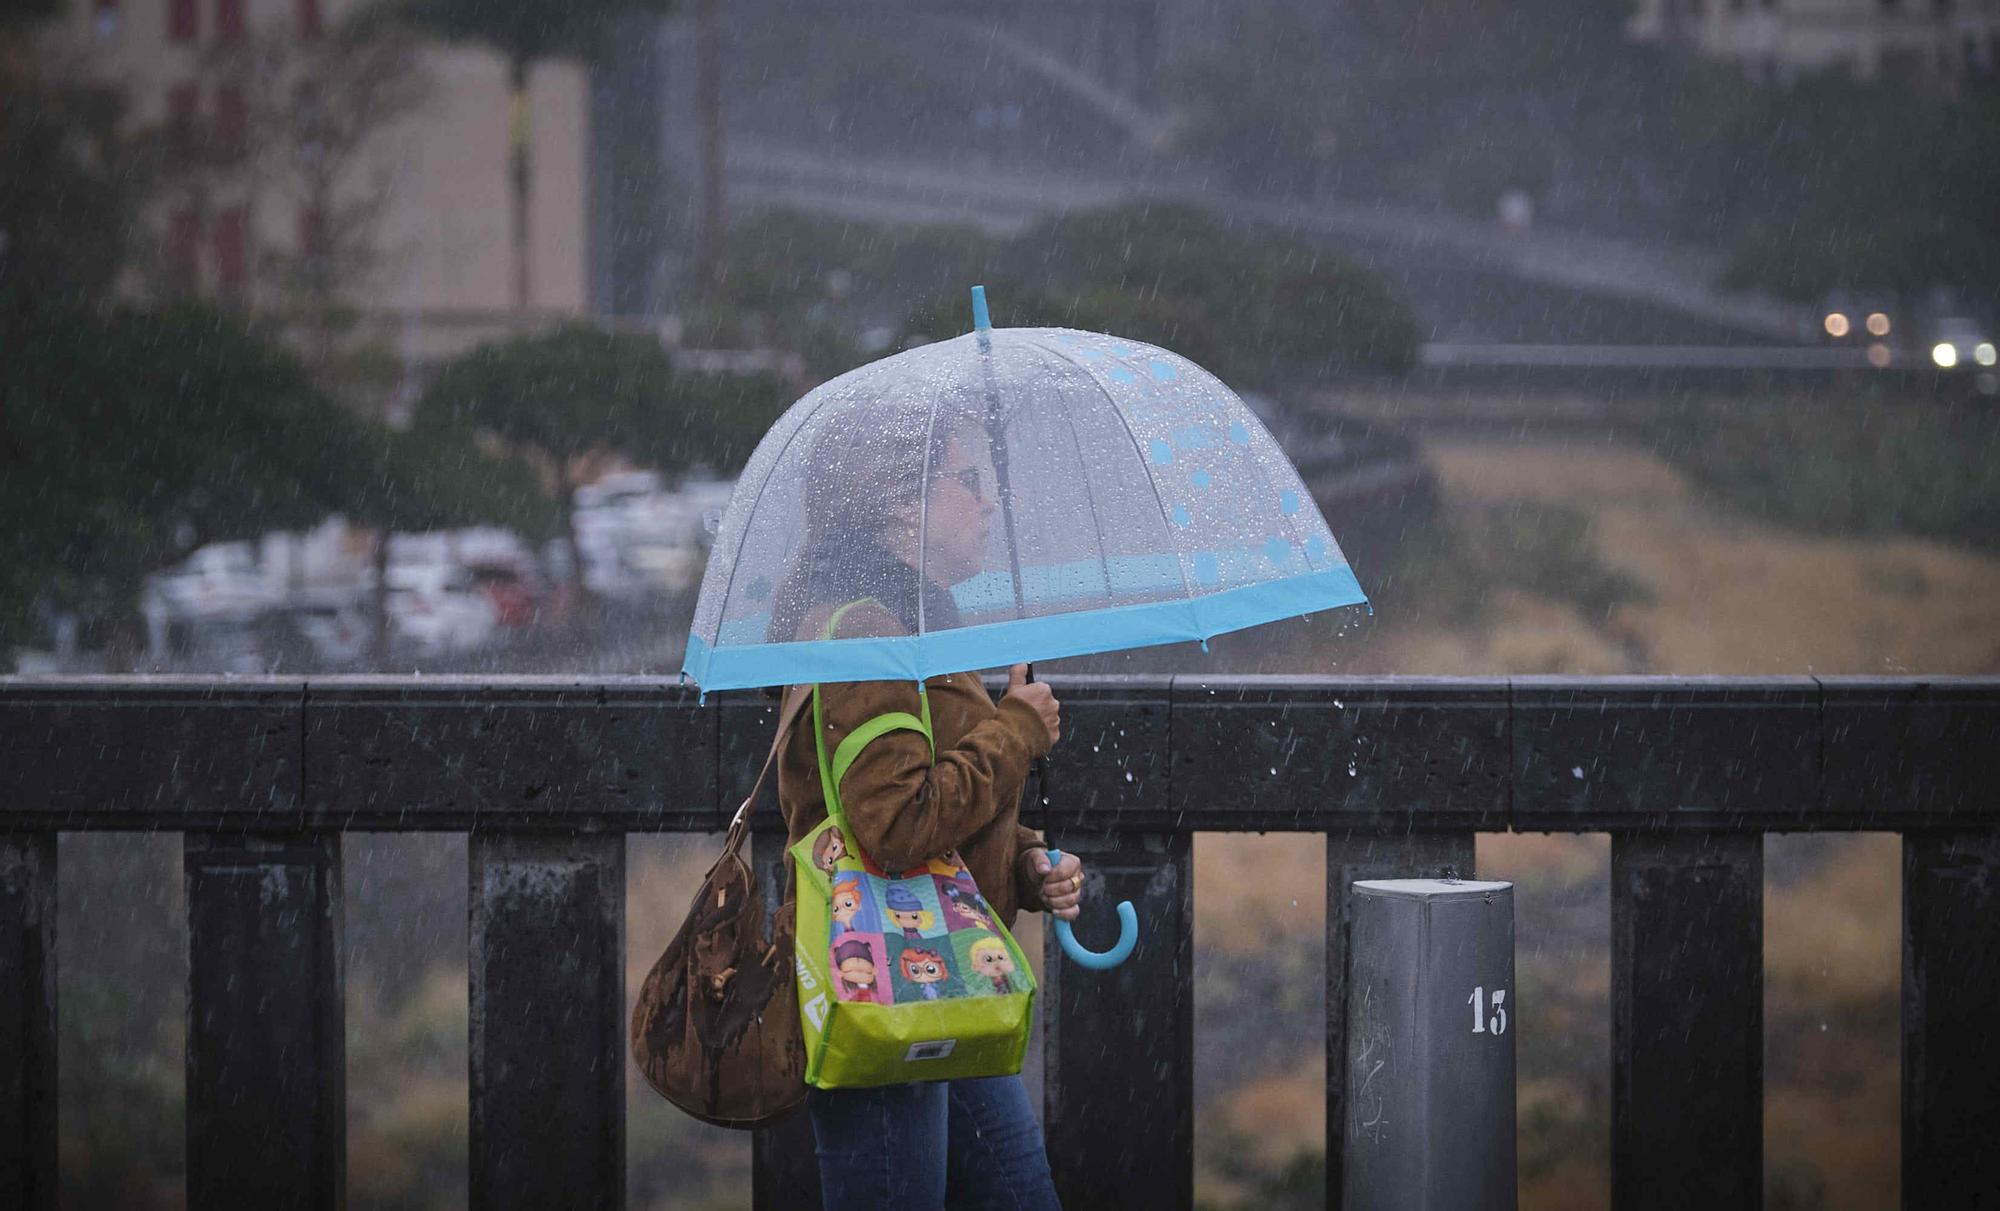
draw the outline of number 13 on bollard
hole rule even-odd
[[[1358,881],[1351,886],[1347,986],[1347,1061],[1341,1204],[1347,1211],[1508,1209],[1515,1206],[1515,1085],[1512,884],[1463,880],[1405,879]]]

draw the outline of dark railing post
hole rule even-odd
[[[1121,966],[1102,972],[1085,969],[1062,956],[1052,927],[1045,934],[1041,1007],[1045,1034],[1044,1123],[1049,1157],[1062,1205],[1075,1208],[1188,1208],[1193,1202],[1193,1143],[1192,837],[1185,833],[1121,833],[1107,842],[1050,829],[1049,843],[1079,854],[1090,881],[1075,936],[1091,949],[1106,949],[1119,933],[1114,904],[1130,899],[1139,915],[1138,946]]]
[[[1904,835],[1903,894],[1903,1097],[1902,1180],[1904,1207],[1972,1207],[1992,1199],[2000,1184],[2000,1038],[1995,1035],[2000,1022],[2000,835],[1987,834],[1913,833]]]
[[[340,838],[334,833],[222,835],[188,833],[183,840],[190,951],[186,1075],[187,1200],[190,1207],[338,1208],[345,1205],[345,1086],[342,984],[343,919]]]
[[[57,1172],[56,841],[53,833],[0,834],[0,1204],[29,1211],[52,1211],[57,1205]]]
[[[470,1097],[469,1196],[474,1208],[623,1207],[625,1190],[624,834],[473,832],[470,837]]]
[[[813,1130],[809,1116],[802,1107],[773,1127],[753,1132],[753,1211],[788,1211],[821,1206],[822,1196]],[[767,913],[775,913],[783,901],[788,865],[785,832],[760,829],[752,834],[753,867]],[[782,824],[774,811],[761,818],[767,824]]]
[[[1611,871],[1613,1064],[1612,1203],[1623,1211],[1703,1206],[1753,1208],[1761,1205],[1763,1119],[1762,834],[1698,832],[1614,833]]]
[[[1347,1088],[1345,1074],[1348,1046],[1347,1016],[1349,963],[1352,928],[1352,884],[1359,880],[1435,876],[1448,865],[1462,877],[1472,877],[1475,859],[1473,835],[1469,830],[1382,837],[1369,834],[1337,834],[1327,837],[1326,958],[1325,962],[1327,1207],[1335,1211],[1342,1206]]]

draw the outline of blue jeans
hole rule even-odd
[[[1040,1127],[1019,1077],[1008,1076],[903,1084],[851,1090],[809,1090],[807,1103],[814,1129],[827,1211],[940,1211],[941,1207],[1019,1211],[1059,1211]]]

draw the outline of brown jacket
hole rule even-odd
[[[926,683],[936,755],[921,733],[903,728],[886,732],[866,745],[849,769],[838,791],[855,839],[880,868],[895,875],[955,847],[1002,923],[1011,927],[1019,908],[1039,911],[1038,877],[1022,873],[1016,859],[1023,850],[1044,844],[1037,834],[1017,823],[1020,794],[1031,760],[1049,751],[1048,733],[1034,709],[1016,700],[996,705],[975,672],[933,677]],[[779,758],[779,800],[794,844],[826,817],[809,699]],[[916,683],[898,680],[822,684],[826,752],[830,760],[842,738],[867,721],[888,711],[923,716]],[[902,629],[889,612],[870,603],[843,615],[835,637],[891,633]]]

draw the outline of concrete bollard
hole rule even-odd
[[[1342,1207],[1349,1211],[1506,1211],[1516,1206],[1515,1032],[1520,1017],[1515,989],[1511,883],[1402,878],[1353,882],[1348,977],[1345,1151]]]

